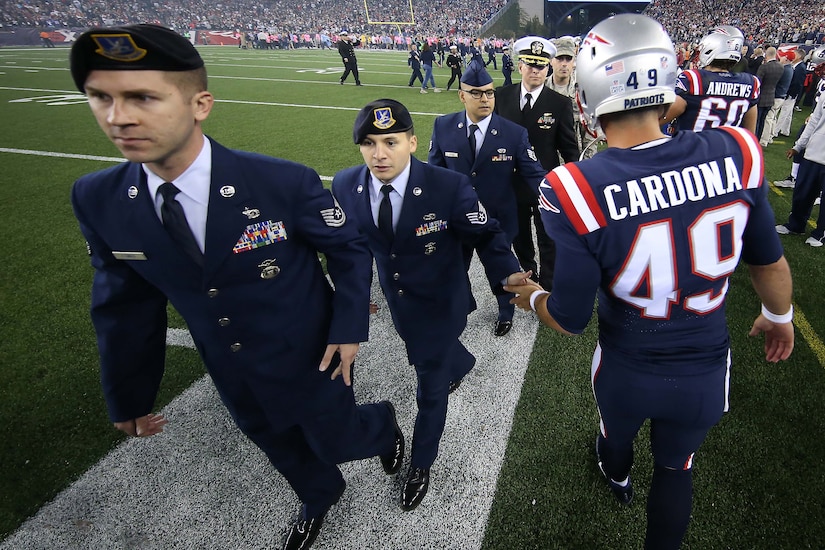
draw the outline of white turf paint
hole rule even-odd
[[[126,440],[0,544],[0,550],[84,549],[152,549],[254,548],[279,549],[288,525],[295,519],[300,504],[283,478],[273,469],[263,454],[238,431],[219,399],[209,377],[201,378],[162,411],[171,420],[164,433],[150,438]],[[401,549],[468,550],[480,548],[538,323],[534,315],[517,311],[513,330],[503,339],[491,336],[496,306],[477,259],[470,272],[480,309],[472,314],[462,340],[477,358],[477,365],[450,399],[447,422],[438,459],[432,468],[430,492],[416,510],[404,513],[397,504],[407,464],[398,476],[385,476],[377,458],[341,465],[348,487],[340,502],[329,511],[323,529],[313,548],[343,550]],[[372,293],[381,310],[371,320],[370,339],[359,351],[355,381],[358,402],[393,401],[409,445],[416,411],[414,370],[407,363],[402,342],[394,331],[386,304],[376,282]],[[193,345],[185,330],[171,329],[166,336],[170,345]]]

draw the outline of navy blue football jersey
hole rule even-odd
[[[684,70],[678,77],[675,89],[677,95],[684,99],[687,104],[685,111],[677,120],[677,128],[681,130],[700,131],[721,126],[740,126],[745,113],[758,103],[760,92],[760,80],[750,73],[715,72],[701,69]]]
[[[768,202],[761,148],[753,135],[741,128],[727,127],[702,133],[684,132],[630,149],[609,148],[589,160],[564,165],[553,170],[541,184],[539,201],[544,224],[557,246],[553,291],[547,303],[550,314],[566,331],[581,333],[590,319],[597,291],[601,347],[626,354],[634,364],[653,364],[665,357],[673,364],[689,361],[691,370],[718,363],[720,355],[728,353],[728,338],[724,309],[728,280],[740,259],[759,266],[776,262],[784,253],[774,228],[774,215]]]

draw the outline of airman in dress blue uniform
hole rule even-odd
[[[445,167],[468,176],[488,214],[498,220],[510,244],[518,232],[517,204],[512,175],[517,172],[527,182],[533,185],[537,198],[539,185],[545,174],[529,141],[526,129],[494,113],[495,95],[493,80],[481,64],[472,63],[461,78],[459,96],[467,110],[442,116],[435,120],[429,152],[429,164]],[[498,316],[494,330],[495,336],[503,336],[511,330],[514,308],[506,295],[498,295]],[[465,247],[465,262],[468,269],[472,258],[473,247]],[[490,283],[494,288],[498,281],[493,279]]]
[[[326,511],[339,500],[346,484],[336,464],[378,455],[387,474],[399,471],[405,445],[390,402],[356,406],[349,374],[359,343],[368,336],[369,254],[365,241],[311,169],[296,163],[225,148],[202,134],[201,122],[209,116],[214,100],[207,90],[204,63],[190,42],[168,29],[153,25],[131,26],[93,29],[81,35],[71,50],[71,73],[79,90],[86,94],[99,125],[130,162],[80,178],[72,189],[72,203],[95,267],[91,313],[98,339],[103,389],[110,416],[116,427],[133,436],[151,436],[162,431],[167,419],[151,413],[164,370],[168,301],[182,314],[214,384],[239,428],[262,450],[303,501],[302,515],[285,539],[284,549],[308,548],[319,533]],[[337,290],[331,289],[317,256],[322,252]]]
[[[422,501],[428,489],[430,468],[436,458],[445,423],[448,397],[474,365],[476,359],[458,340],[466,325],[468,313],[473,309],[462,251],[464,245],[475,247],[491,278],[499,282],[494,291],[500,293],[505,280],[523,280],[524,276],[497,221],[488,216],[466,176],[423,163],[412,156],[417,146],[412,119],[407,109],[397,101],[384,99],[371,102],[358,113],[354,129],[354,142],[359,145],[366,164],[343,170],[336,175],[332,185],[333,193],[349,219],[353,219],[367,239],[377,265],[379,279],[397,331],[405,343],[409,362],[414,365],[418,380],[417,399],[418,411],[411,448],[411,466],[402,494],[401,505],[404,510],[412,510]]]

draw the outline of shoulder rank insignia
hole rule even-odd
[[[346,215],[333,195],[334,207],[322,210],[321,209],[320,213],[326,225],[330,227],[337,228],[343,226],[346,221]]]
[[[478,210],[474,212],[469,212],[465,214],[471,224],[483,225],[487,223],[488,216],[486,210],[480,200],[478,203]]]

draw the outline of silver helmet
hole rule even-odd
[[[817,65],[822,64],[825,60],[825,46],[820,46],[812,51],[810,55],[810,63],[813,65]]]
[[[708,65],[715,60],[738,62],[741,58],[741,50],[744,43],[744,35],[738,28],[728,25],[718,26],[711,30],[710,34],[704,37],[700,43],[699,64],[700,68]]]
[[[656,105],[665,105],[674,102],[677,65],[673,44],[661,24],[648,16],[626,13],[613,16],[597,24],[583,39],[577,59],[578,99],[583,121],[592,132],[599,127],[598,117],[608,113],[618,112]]]

